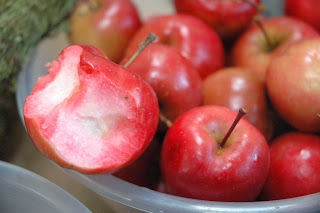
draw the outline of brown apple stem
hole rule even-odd
[[[267,50],[270,51],[272,50],[272,44],[270,39],[263,25],[259,16],[255,16],[254,19],[255,22],[261,30],[263,34],[266,41],[267,46]]]
[[[159,115],[160,121],[164,122],[169,129],[172,125],[172,121],[170,120],[166,117],[160,112]]]
[[[153,33],[149,33],[147,37],[144,42],[140,44],[139,48],[137,50],[125,64],[125,65],[123,66],[127,68],[135,59],[150,43],[156,39],[156,35]]]
[[[267,9],[264,5],[256,3],[251,0],[243,0],[246,2],[256,9],[258,12],[259,13],[265,12]]]
[[[238,114],[227,133],[219,144],[219,149],[222,149],[224,146],[227,140],[236,126],[240,120],[247,112],[244,110],[246,109],[240,108]]]

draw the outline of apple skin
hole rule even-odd
[[[241,119],[231,134],[224,147],[220,150],[218,145],[231,126],[237,115],[237,113],[223,106],[211,105],[194,108],[188,111],[182,115],[176,120],[168,131],[165,137],[162,148],[161,157],[161,166],[163,177],[168,194],[197,199],[216,201],[254,201],[259,194],[267,177],[269,166],[270,155],[268,145],[264,137],[258,129],[244,119]]]
[[[320,1],[318,0],[310,0],[306,1],[298,0],[285,0],[284,5],[284,12],[286,15],[295,17],[304,21],[308,23],[318,30],[319,32],[320,30],[320,12],[319,14],[320,8]]]
[[[255,24],[251,25],[239,38],[236,42],[231,52],[232,62],[233,66],[244,67],[249,69],[262,80],[264,81],[266,70],[271,60],[279,56],[292,44],[298,41],[319,36],[317,30],[310,25],[300,20],[289,17],[284,16],[278,17],[265,18],[261,20],[271,42],[272,46],[272,50],[270,52],[267,48],[267,43],[260,28]]]
[[[119,170],[112,174],[114,176],[131,183],[139,186],[146,187],[152,189],[156,188],[160,180],[160,168],[159,164],[160,158],[161,143],[160,138],[155,136],[148,147],[142,154],[139,158],[126,167]]]
[[[320,137],[314,134],[297,132],[290,132],[280,136],[273,141],[270,146],[270,154],[271,158],[270,163],[270,168],[268,177],[260,196],[260,200],[275,200],[296,197],[310,194],[320,192]]]
[[[250,4],[244,1],[226,0],[222,1],[202,0],[174,0],[175,9],[179,13],[189,14],[198,17],[214,29],[224,41],[230,42],[236,38],[250,25],[253,18],[257,13],[257,9]],[[260,0],[253,0],[252,2],[256,4],[260,4]]]
[[[84,47],[79,45],[71,45],[63,50],[58,56],[56,61],[52,61],[50,71],[38,80],[31,94],[26,100],[24,106],[24,118],[27,130],[33,143],[42,154],[63,167],[73,169],[79,172],[88,174],[113,172],[128,165],[141,155],[148,146],[157,129],[159,110],[156,95],[152,88],[136,74],[104,58],[93,48]]]
[[[248,113],[243,117],[260,130],[266,138],[268,142],[273,136],[273,123],[271,118],[269,118],[270,114],[270,110],[268,106],[265,84],[255,76],[250,74],[250,72],[244,68],[234,67],[226,67],[206,77],[203,82],[203,105],[219,105],[227,107],[236,112],[241,108],[245,108]]]
[[[144,50],[128,67],[128,69],[138,74],[143,79],[153,88],[157,95],[160,107],[160,111],[165,117],[171,121],[173,121],[184,112],[201,104],[202,92],[202,81],[199,74],[189,62],[173,47],[159,43],[151,43]],[[130,59],[125,57],[120,64],[124,64]]]
[[[69,39],[72,44],[90,45],[101,49],[108,57],[113,62],[118,63],[122,58],[128,43],[131,38],[141,25],[141,21],[137,10],[134,4],[129,0],[83,0],[78,2],[70,17],[70,26]]]
[[[318,115],[320,111],[320,72],[318,72],[320,63],[320,37],[317,38],[309,39],[298,42],[287,49],[284,54],[272,60],[266,74],[266,81],[267,91],[272,104],[282,119],[300,131],[311,132],[320,132],[320,120]]]
[[[167,15],[155,16],[145,21],[142,27],[137,32],[130,42],[125,54],[131,56],[137,49],[140,44],[147,36],[151,32],[155,34],[157,38],[154,42],[168,45],[173,47],[189,61],[199,73],[202,78],[219,69],[224,66],[224,48],[221,40],[215,31],[198,18],[188,15],[172,14],[174,15]]]

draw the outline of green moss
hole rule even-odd
[[[15,78],[17,73],[21,68],[26,56],[31,48],[34,46],[53,29],[57,27],[63,20],[65,20],[73,8],[76,0],[0,0],[0,81],[0,95],[4,92],[14,92],[15,86]]]
[[[16,110],[14,99],[16,76],[21,69],[27,55],[32,47],[34,47],[43,37],[47,36],[67,20],[68,16],[73,9],[77,0],[0,0],[0,83],[0,141],[2,142],[5,140],[2,140],[6,135],[10,121],[10,116],[11,112]]]

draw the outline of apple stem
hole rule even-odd
[[[265,12],[267,10],[265,6],[261,4],[256,3],[251,0],[243,0],[246,2],[256,9],[258,12],[259,13]]]
[[[172,121],[170,120],[166,117],[160,112],[159,115],[160,121],[164,122],[169,129],[172,125]]]
[[[267,50],[270,51],[272,50],[272,44],[270,39],[263,25],[259,16],[255,16],[254,19],[255,22],[261,30],[265,38],[267,45]]]
[[[236,118],[235,119],[227,133],[219,144],[219,149],[222,149],[224,146],[227,140],[238,123],[243,116],[247,113],[245,109],[241,108],[240,108]]]
[[[149,33],[147,37],[144,42],[140,44],[139,48],[137,50],[125,64],[125,65],[123,66],[127,68],[135,59],[150,43],[156,39],[156,35],[153,33]]]

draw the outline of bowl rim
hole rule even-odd
[[[148,212],[209,212],[274,212],[280,213],[289,212],[293,212],[295,213],[320,212],[320,193],[316,193],[308,195],[292,198],[268,201],[234,202],[208,201],[181,197],[160,192],[150,189],[132,184],[109,174],[93,175],[84,175],[77,172],[66,169],[64,169],[66,172],[78,181],[105,197],[128,206]]]

